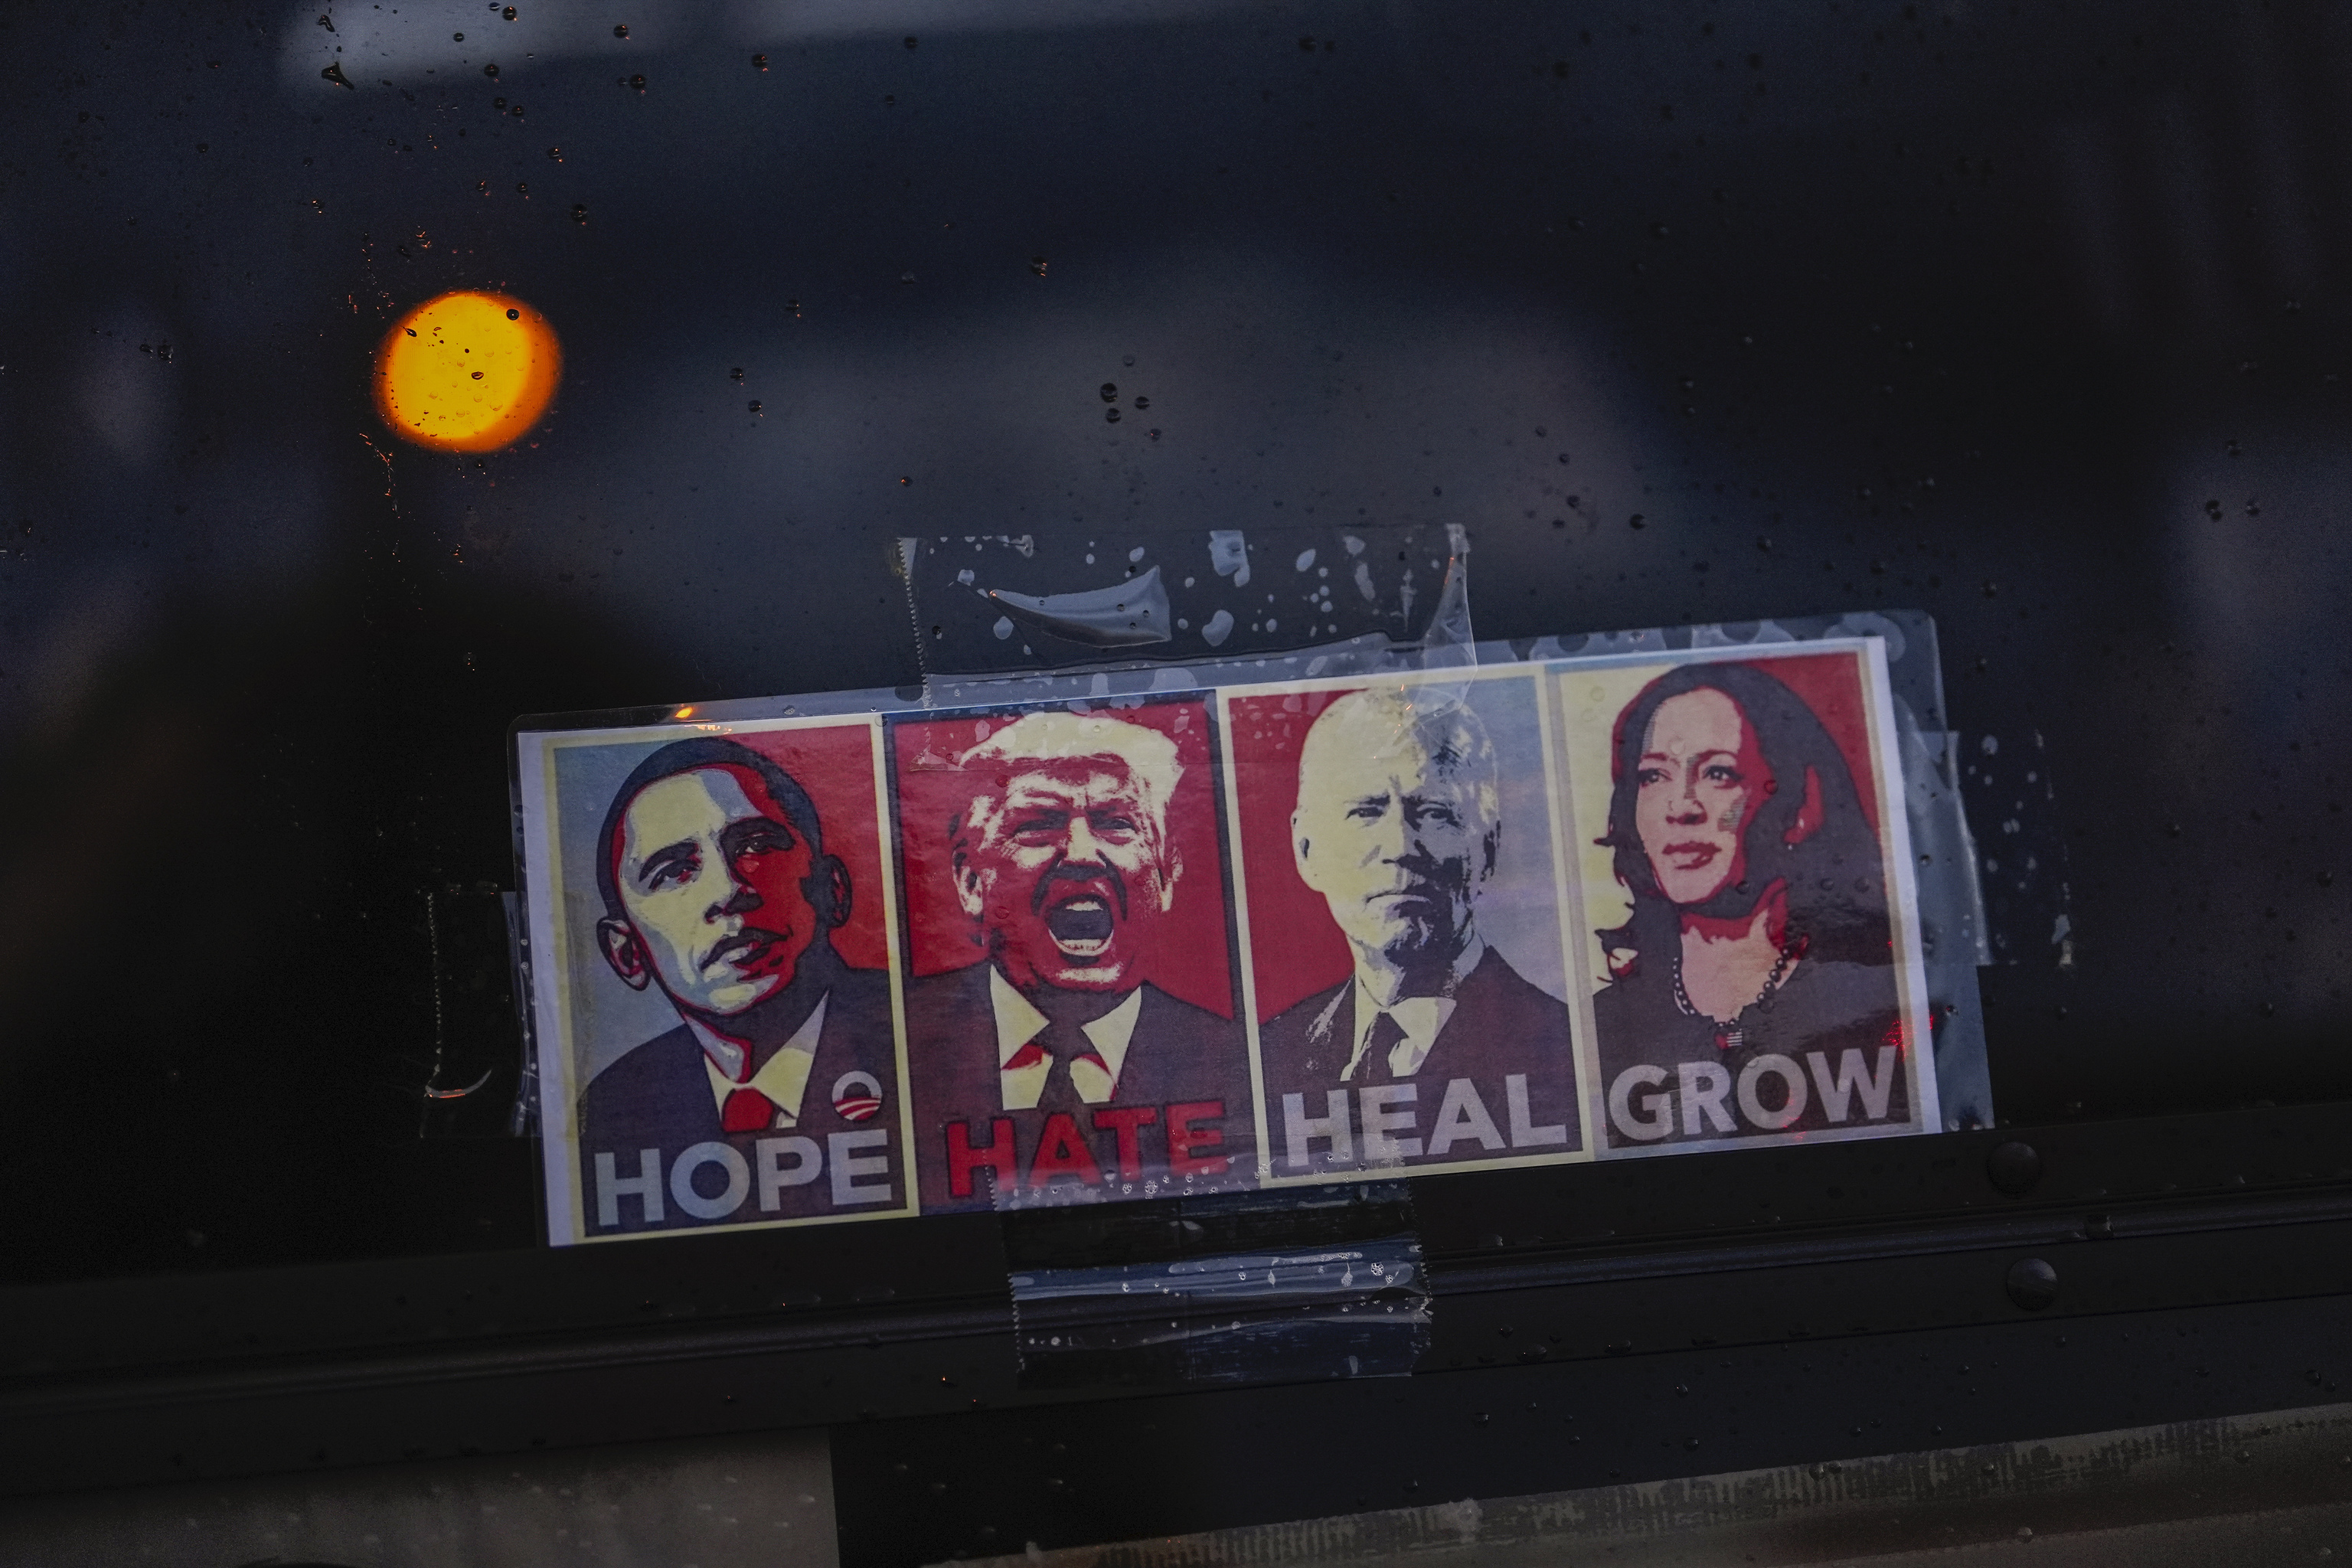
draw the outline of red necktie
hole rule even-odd
[[[1082,1057],[1092,1060],[1108,1075],[1109,1068],[1083,1029],[1049,1024],[1001,1064],[1001,1071],[1022,1070],[1050,1060],[1051,1066],[1035,1105],[1041,1110],[1076,1110],[1083,1102],[1075,1087],[1071,1071],[1072,1064]]]
[[[775,1110],[773,1102],[758,1090],[746,1088],[733,1090],[726,1097],[721,1112],[721,1131],[729,1134],[744,1133],[765,1131],[772,1125]]]

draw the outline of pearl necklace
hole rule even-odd
[[[1775,964],[1750,1006],[1763,1006],[1782,983],[1793,963],[1806,945],[1802,938],[1794,938],[1783,944]],[[1679,1012],[1685,1016],[1697,1017],[1702,1016],[1691,1002],[1685,988],[1681,953],[1677,948],[1673,967],[1673,995]],[[1714,1030],[1714,1043],[1719,1050],[1727,1052],[1739,1049],[1746,1044],[1745,1032],[1737,1023],[1718,1024]]]

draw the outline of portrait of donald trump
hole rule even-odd
[[[1196,700],[1119,712],[1044,710],[1013,717],[898,725],[897,733],[914,979],[908,991],[909,1059],[925,1209],[1217,1187],[1251,1173],[1247,1055],[1233,1005],[1204,705]]]

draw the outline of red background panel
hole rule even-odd
[[[1345,979],[1352,971],[1352,954],[1329,913],[1326,900],[1297,877],[1289,841],[1290,816],[1297,804],[1298,749],[1316,717],[1351,688],[1236,698],[1229,703],[1230,726],[1225,741],[1234,758],[1241,852],[1254,952],[1251,960],[1260,1021],[1270,1019],[1295,1003]]]
[[[1866,819],[1874,834],[1879,826],[1876,774],[1870,751],[1868,714],[1860,666],[1861,655],[1853,652],[1832,652],[1744,661],[1783,682],[1813,710],[1845,758]]]
[[[810,795],[818,811],[825,850],[845,861],[852,886],[850,919],[834,936],[835,950],[854,968],[885,968],[888,965],[882,879],[888,874],[881,854],[875,783],[875,735],[869,727],[862,724],[733,734],[730,739],[779,763]]]
[[[1162,990],[1229,1018],[1236,1016],[1207,708],[1200,698],[1117,710],[1114,717],[1160,731],[1176,742],[1182,773],[1169,808],[1169,838],[1181,863],[1171,910],[1158,928],[1156,950],[1145,960],[1145,977]],[[950,877],[950,826],[971,799],[975,783],[953,768],[952,759],[1019,714],[1000,712],[951,719],[897,721],[891,727],[901,853],[903,858],[910,974],[920,977],[966,967],[984,956],[970,937],[972,924],[956,902]]]

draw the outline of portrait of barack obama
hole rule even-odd
[[[634,1047],[595,1075],[580,1099],[581,1158],[589,1215],[625,1228],[695,1220],[771,1220],[834,1212],[844,1195],[840,1180],[819,1180],[826,1162],[878,1173],[889,1120],[877,1115],[895,1087],[895,1044],[887,972],[849,967],[835,952],[832,934],[848,920],[854,889],[844,860],[825,851],[820,814],[807,791],[777,762],[732,740],[697,737],[661,747],[639,763],[614,795],[598,840],[597,879],[605,915],[596,923],[597,944],[614,973],[634,991],[657,987],[677,1013],[677,1026]],[[891,1184],[867,1175],[846,1189],[852,1205],[896,1200]],[[667,1182],[639,1161],[651,1149],[670,1170]],[[691,1151],[697,1169],[672,1164]]]
[[[1292,1005],[1261,1026],[1260,1041],[1275,1173],[1559,1155],[1580,1142],[1568,1006],[1523,977],[1490,942],[1479,918],[1496,880],[1506,831],[1496,747],[1475,708],[1440,688],[1360,689],[1336,699],[1316,719],[1300,745],[1290,838],[1292,868],[1304,886],[1320,896],[1349,956],[1347,976]],[[1539,907],[1510,911],[1557,944],[1557,903],[1547,895]]]
[[[954,783],[969,793],[948,830],[944,864],[908,865],[907,876],[946,879],[978,963],[913,982],[908,998],[909,1056],[924,1208],[986,1206],[992,1199],[1061,1201],[1124,1184],[1127,1195],[1246,1180],[1254,1172],[1245,1046],[1239,1025],[1147,980],[1184,878],[1197,877],[1222,920],[1216,866],[1187,867],[1171,833],[1171,813],[1187,769],[1169,734],[1109,714],[1045,710],[1021,715],[953,758]]]

